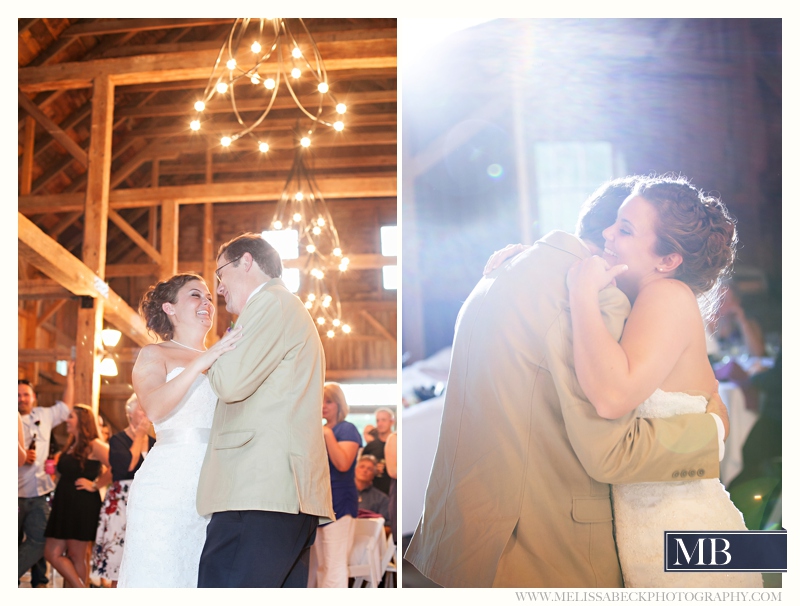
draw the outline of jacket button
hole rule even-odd
[[[680,477],[680,472],[676,471],[672,474],[673,479],[674,478],[676,478]]]
[[[696,471],[694,470],[690,470],[689,473],[689,477],[694,477],[696,475]]]
[[[681,477],[684,478],[688,475],[686,470],[682,470],[680,474]]]
[[[699,469],[697,472],[698,477],[700,477],[704,476],[705,472],[704,469]]]

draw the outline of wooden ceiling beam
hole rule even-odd
[[[345,169],[357,170],[368,167],[396,167],[397,159],[396,154],[385,154],[383,155],[337,156],[326,158],[314,157],[314,171]],[[291,168],[293,161],[290,157],[284,158],[271,158],[268,162],[262,161],[213,163],[212,168],[214,174],[227,173],[239,173],[283,171],[287,171]],[[206,171],[204,165],[182,161],[169,164],[160,164],[160,175],[177,175],[202,174]]]
[[[66,133],[51,119],[47,116],[23,93],[19,90],[18,95],[19,105],[26,111],[43,127],[76,159],[84,166],[88,166],[88,157],[86,152]]]
[[[146,107],[121,109],[115,113],[115,117],[144,117],[189,116],[195,110],[185,105],[171,104],[169,105],[155,105]],[[337,94],[337,99],[350,107],[367,104],[378,103],[397,103],[397,90],[380,90]],[[262,99],[244,99],[237,102],[238,111],[263,111],[265,107]],[[229,102],[212,101],[207,104],[203,114],[231,113],[231,107]],[[292,109],[296,107],[294,100],[288,95],[278,97],[272,107],[273,110]],[[315,107],[319,100],[319,94],[299,96],[301,103],[306,107]]]
[[[391,334],[385,326],[384,326],[376,319],[366,310],[361,310],[360,313],[361,316],[386,339],[393,343],[396,346],[397,341],[396,336]]]
[[[183,80],[208,79],[210,69],[216,62],[218,50],[196,52],[138,56],[130,58],[99,59],[85,62],[74,62],[29,68],[19,68],[18,73],[18,86],[24,92],[36,92],[59,89],[88,88],[96,76],[108,73],[114,85],[120,86],[136,84]],[[397,68],[397,38],[372,40],[320,42],[318,47],[328,72],[347,69]]]
[[[113,209],[108,209],[108,218],[141,249],[152,259],[157,263],[161,263],[161,254],[125,220]]]
[[[104,299],[105,318],[135,342],[142,346],[153,342],[147,333],[145,322],[121,297],[114,292],[93,272],[84,264],[37,227],[22,214],[18,212],[18,255],[75,295]]]
[[[198,18],[192,19],[166,18],[164,19],[113,19],[73,25],[64,31],[62,35],[68,37],[99,36],[118,33],[147,31],[206,26],[210,25],[214,26],[224,23],[233,23],[234,19],[217,18],[203,19]]]
[[[117,190],[110,192],[109,201],[110,207],[115,209],[157,206],[165,200],[174,200],[180,204],[190,204],[267,201],[279,199],[285,185],[285,178],[258,181],[205,184]],[[360,177],[320,177],[316,179],[320,191],[325,191],[325,199],[397,197],[397,179],[396,174],[388,175],[367,175]],[[19,196],[18,201],[18,210],[27,214],[54,212],[75,212],[83,209],[85,196],[81,193],[33,196]]]
[[[62,299],[68,299],[75,298],[74,294],[53,280],[47,279],[38,279],[34,280],[18,280],[18,300],[25,300]]]

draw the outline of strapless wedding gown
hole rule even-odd
[[[705,530],[737,531],[746,530],[742,514],[734,505],[724,487],[716,477],[689,481],[628,484],[612,486],[616,543],[625,587],[763,587],[761,573],[687,572],[664,572],[664,530]],[[637,416],[647,418],[669,417],[680,414],[705,412],[707,402],[704,397],[675,392],[665,392],[659,389],[638,408]]]
[[[199,562],[205,539],[206,526],[210,518],[198,515],[196,507],[196,495],[200,472],[205,455],[217,399],[206,376],[201,374],[193,383],[185,396],[168,417],[155,424],[156,442],[132,481],[127,507],[127,527],[119,576],[118,587],[197,587]],[[167,375],[167,382],[182,372],[184,368],[176,368]]]

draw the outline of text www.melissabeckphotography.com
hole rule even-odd
[[[519,591],[515,592],[518,601],[527,602],[675,602],[782,602],[782,595],[780,591],[699,591]]]

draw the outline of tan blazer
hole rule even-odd
[[[323,348],[313,321],[300,300],[288,290],[280,279],[272,279],[247,302],[236,323],[244,326],[243,335],[233,350],[224,354],[212,365],[207,374],[218,399],[212,426],[210,441],[202,467],[197,494],[197,509],[201,515],[230,510],[256,510],[317,515],[324,522],[334,519],[328,461],[322,430],[322,403],[325,366]]]
[[[681,470],[693,470],[702,477],[718,477],[718,447],[716,423],[708,413],[664,419],[636,419],[633,412],[615,422],[599,418],[580,388],[574,372],[566,274],[572,263],[591,254],[581,241],[566,232],[551,232],[527,251],[510,260],[479,282],[459,312],[437,451],[427,487],[424,512],[405,557],[435,583],[448,587],[492,587],[499,578],[498,565],[508,545],[520,546],[518,533],[524,525],[529,545],[522,550],[518,576],[503,575],[503,585],[522,587],[620,587],[622,582],[614,541],[609,483],[674,480]],[[630,305],[620,290],[612,287],[601,292],[601,305],[608,329],[619,339]]]

